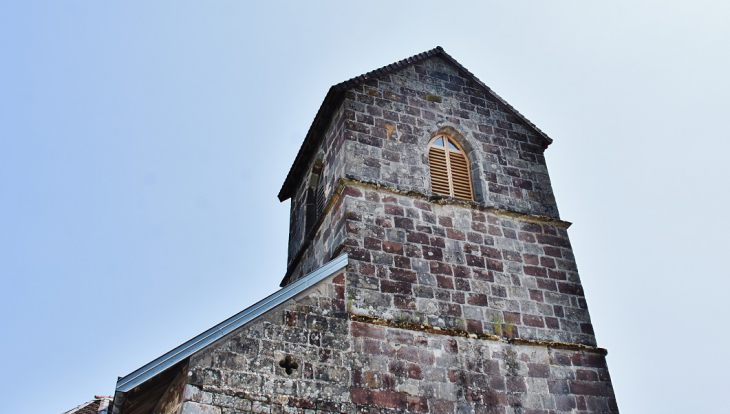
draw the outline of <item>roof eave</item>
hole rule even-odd
[[[310,152],[316,151],[319,140],[315,138],[321,135],[326,127],[333,112],[340,103],[343,96],[343,90],[336,85],[331,87],[324,99],[312,123],[298,152],[294,162],[279,192],[278,197],[281,202],[285,201],[290,198],[296,184],[296,180],[297,172],[306,168],[310,161]]]

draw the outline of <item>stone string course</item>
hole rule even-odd
[[[376,325],[440,335],[457,336],[467,338],[499,341],[511,344],[522,345],[540,346],[554,349],[591,352],[606,356],[607,349],[579,344],[551,341],[543,341],[520,338],[509,338],[487,333],[470,331],[434,326],[427,324],[421,324],[405,321],[388,320],[364,315],[359,315],[351,313],[350,319],[357,322],[368,323]]]

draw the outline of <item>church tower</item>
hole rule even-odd
[[[288,264],[279,300],[253,305],[261,310],[246,319],[236,317],[212,339],[194,341],[174,358],[147,373],[121,378],[115,399],[116,412],[141,413],[153,404],[159,412],[207,413],[272,412],[465,413],[618,413],[605,358],[606,350],[598,347],[567,232],[570,223],[560,219],[543,154],[552,140],[445,52],[437,48],[333,86],[317,114],[279,194],[280,201],[291,200]],[[149,388],[165,389],[152,398],[140,391],[147,380]],[[149,385],[166,372],[162,385]]]

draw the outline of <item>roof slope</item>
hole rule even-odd
[[[245,324],[255,319],[304,291],[310,287],[332,275],[346,266],[348,262],[348,253],[344,253],[300,279],[286,286],[251,306],[152,361],[124,377],[120,377],[117,382],[115,399],[114,403],[115,407],[123,404],[123,396],[119,395],[128,392],[185,359],[200,350]]]
[[[438,46],[435,48],[358,76],[335,85],[330,88],[309,129],[303,143],[278,195],[279,201],[284,201],[290,198],[296,186],[297,182],[304,172],[312,155],[316,150],[325,129],[333,113],[341,102],[347,89],[361,84],[370,79],[389,74],[408,66],[436,56],[443,58],[453,65],[464,75],[483,88],[489,94],[496,99],[544,140],[546,147],[554,141],[549,137],[534,124],[481,81],[472,73],[444,51],[442,47]]]

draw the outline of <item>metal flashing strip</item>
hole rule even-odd
[[[272,294],[228,319],[186,342],[117,381],[116,392],[126,393],[170,367],[243,325],[253,320],[273,308],[281,304],[315,284],[345,267],[348,263],[348,253],[344,253],[309,274]]]

